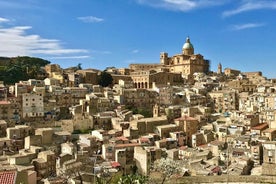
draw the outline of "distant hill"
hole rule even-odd
[[[12,58],[6,57],[0,57],[0,81],[4,81],[5,84],[13,84],[21,80],[36,79],[41,79],[43,78],[42,71],[42,67],[50,63],[49,61],[39,58],[24,56],[20,56],[18,57],[10,57]]]

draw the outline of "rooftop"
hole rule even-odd
[[[17,175],[16,171],[2,171],[4,172],[0,172],[0,183],[3,184],[14,184],[16,180],[16,175]]]
[[[0,105],[7,105],[12,104],[8,101],[0,101]]]
[[[268,128],[268,124],[266,123],[262,123],[258,124],[258,125],[251,128],[253,130],[262,130]]]
[[[191,117],[187,116],[183,116],[174,120],[179,121],[183,120],[181,121],[185,120],[183,121],[187,120],[194,121],[198,119]]]
[[[275,131],[276,131],[276,128],[269,128],[265,130],[264,129],[263,133],[271,133]]]

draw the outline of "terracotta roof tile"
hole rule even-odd
[[[119,136],[121,137],[116,137],[117,140],[128,141],[129,139],[123,136]]]
[[[115,162],[111,162],[111,166],[114,168],[119,167],[121,166],[119,162],[113,161]]]
[[[0,172],[0,183],[3,184],[15,184],[16,178],[16,171],[2,171],[4,172]]]
[[[8,101],[0,101],[1,106],[2,105],[5,105],[12,104]]]
[[[114,147],[118,148],[122,148],[131,147],[139,146],[142,144],[136,143],[128,143],[126,144],[118,144]]]
[[[268,128],[268,124],[266,123],[260,123],[262,124],[258,124],[258,125],[251,128],[253,130],[262,130]]]

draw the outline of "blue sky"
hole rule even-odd
[[[128,67],[130,63],[159,63],[159,52],[168,52],[169,56],[180,53],[185,40],[188,35],[195,49],[195,53],[200,53],[207,59],[211,60],[211,70],[216,71],[218,63],[222,63],[223,68],[229,67],[243,71],[262,71],[264,75],[270,78],[276,78],[276,41],[276,0],[46,0],[0,0],[0,56],[20,56],[24,55],[40,57],[59,64],[64,68],[82,63],[82,68],[92,68],[103,69],[109,66],[122,67]]]

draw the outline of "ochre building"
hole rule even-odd
[[[168,53],[162,52],[160,55],[160,64],[132,64],[130,65],[130,69],[135,71],[140,70],[146,71],[147,70],[158,69],[162,68],[167,70],[172,73],[176,73],[181,74],[183,78],[188,79],[192,79],[192,75],[197,72],[201,72],[206,73],[209,71],[209,65],[210,65],[208,60],[205,60],[203,56],[199,54],[194,54],[194,48],[188,36],[185,42],[182,49],[182,53],[170,57],[169,58]]]

